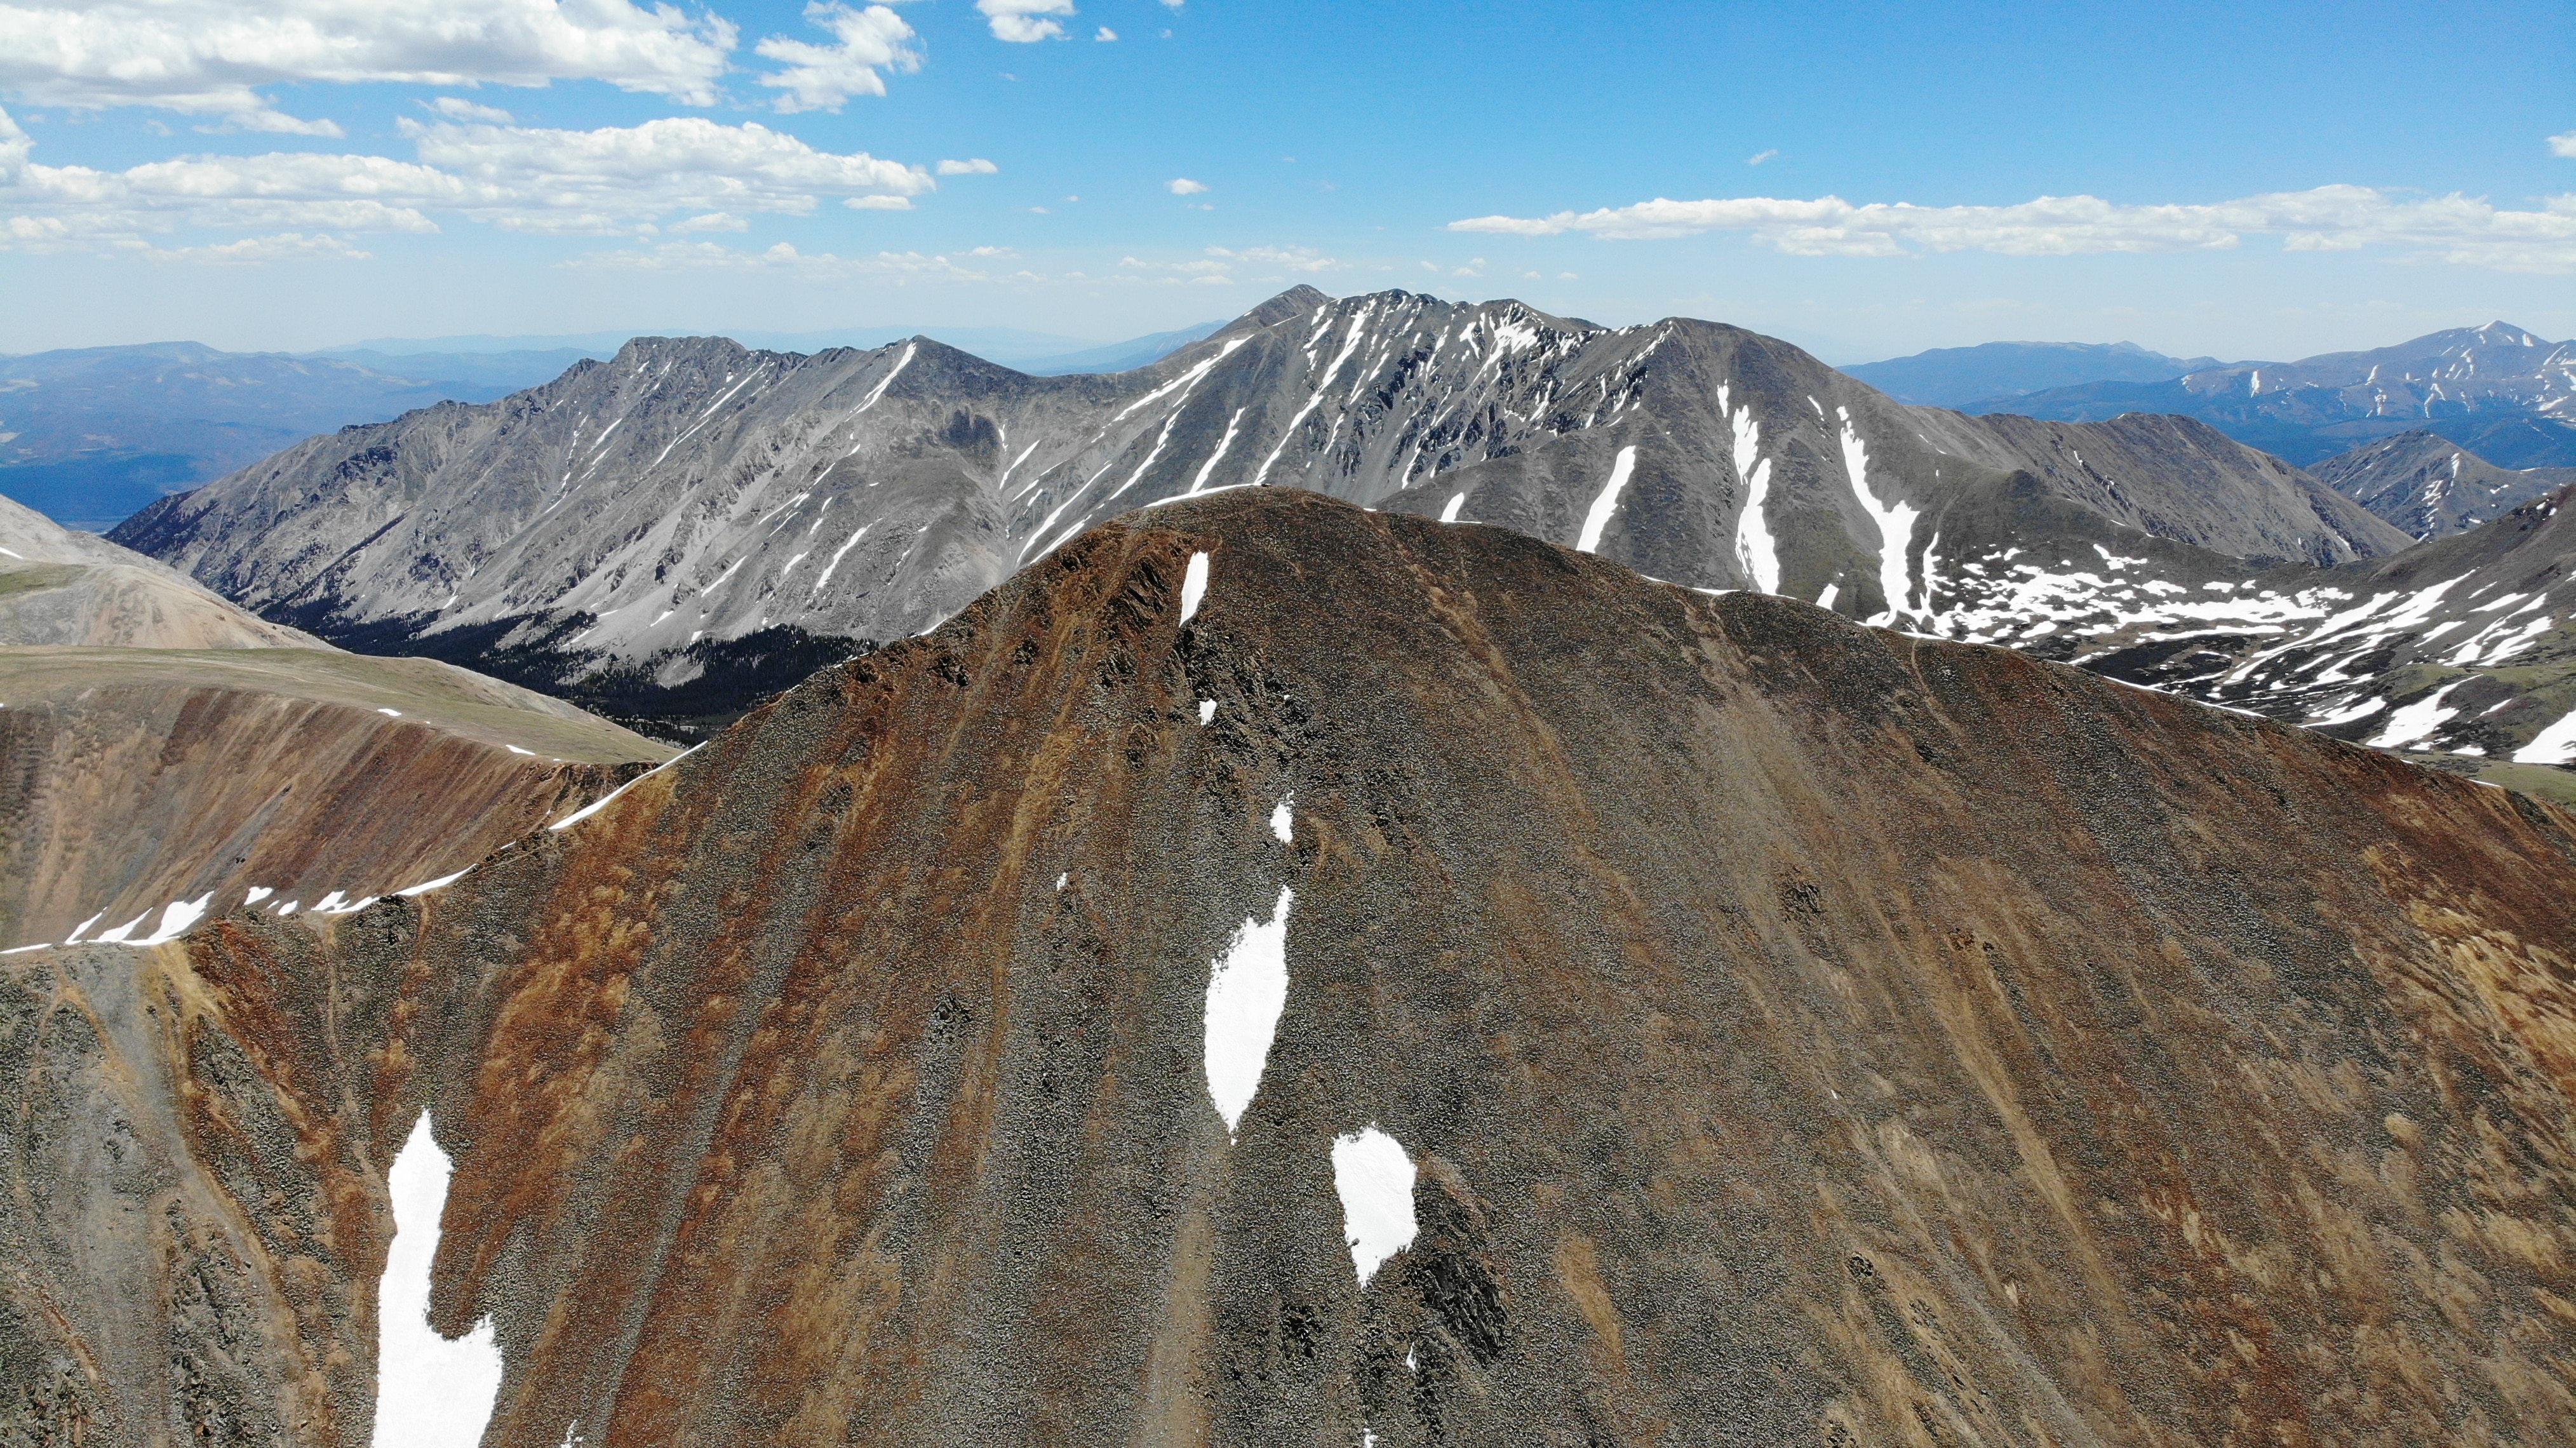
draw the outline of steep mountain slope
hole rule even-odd
[[[367,366],[344,358],[228,353],[188,341],[0,356],[0,486],[0,493],[60,520],[102,528],[176,489],[231,472],[313,433],[379,420],[443,399],[486,401],[507,394],[510,386],[449,378],[408,368]]]
[[[310,648],[249,648],[196,652],[138,648],[0,648],[0,949],[76,938],[145,939],[254,899],[267,911],[342,908],[463,869],[550,817],[571,811],[669,750],[559,702],[429,660],[368,658]]]
[[[28,1103],[0,1205],[8,1401],[89,1443],[292,1432],[307,1444],[359,1444],[425,1359],[377,1351],[419,1323],[376,1318],[390,1228],[438,1236],[399,1284],[496,1388],[488,1444],[1569,1443],[2561,1444],[2576,1434],[2576,1332],[2561,1291],[2576,1242],[2576,817],[2309,733],[2164,698],[2013,653],[1867,631],[1793,600],[1670,588],[1504,530],[1440,525],[1272,489],[1173,504],[1077,538],[933,633],[822,674],[573,828],[532,838],[447,887],[326,926],[231,918],[157,951],[49,951],[0,959],[0,1065]],[[454,1172],[388,1202],[387,1169],[425,1111]]]
[[[326,649],[319,639],[252,614],[160,562],[85,533],[71,532],[32,510],[0,496],[0,645],[86,645],[189,649],[276,647]]]
[[[2464,531],[2576,481],[2576,468],[2503,469],[2432,433],[2419,430],[2397,435],[2310,466],[2311,475],[2418,540]]]
[[[1845,367],[1841,370],[1905,403],[1952,407],[2057,388],[2100,382],[2151,382],[2172,379],[2195,370],[2223,365],[2215,357],[2175,358],[2126,342],[2111,344],[1996,342],[1973,346],[1935,349],[1904,357]]]
[[[873,352],[750,353],[721,340],[638,340],[616,358],[491,407],[442,407],[310,442],[131,520],[114,535],[260,611],[354,646],[485,660],[503,646],[563,674],[623,661],[676,685],[708,669],[692,647],[782,629],[879,641],[919,632],[1097,520],[1179,495],[1253,483],[1307,487],[1355,501],[1501,522],[1693,585],[1836,593],[1836,608],[1863,618],[1906,614],[1943,509],[2022,470],[2078,509],[2255,560],[2345,561],[2402,548],[2404,535],[2273,461],[2188,423],[2068,429],[1905,408],[1784,343],[1706,322],[1603,329],[1502,302],[1468,306],[1395,291],[1337,301],[1302,287],[1147,369],[1109,376],[1027,377],[922,339]],[[2117,477],[2086,466],[2085,455],[2117,459]]]
[[[2130,411],[2195,416],[2230,436],[2304,466],[2382,436],[2427,427],[2488,456],[2501,455],[2481,445],[2479,435],[2496,426],[2543,434],[2544,442],[2521,445],[2553,455],[2517,457],[2514,466],[2576,465],[2576,357],[2576,343],[2554,343],[2498,321],[2476,329],[2451,329],[2372,351],[2320,355],[2290,363],[2244,363],[2201,369],[2166,382],[2097,382],[1966,404],[1972,413],[2010,412],[2060,420],[2101,421]]]

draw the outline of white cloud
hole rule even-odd
[[[999,259],[1017,259],[1019,255],[1013,248],[997,246],[979,246],[968,250],[967,255],[980,258]]]
[[[1778,156],[1779,152],[1776,148],[1764,150],[1748,158],[1745,164],[1757,167]]]
[[[2560,157],[2576,158],[2576,130],[2548,137],[2548,144],[2553,154]]]
[[[443,209],[519,232],[593,234],[640,229],[670,214],[808,213],[827,195],[868,207],[899,207],[936,185],[927,170],[857,153],[833,154],[754,123],[729,126],[698,117],[666,117],[634,127],[579,131],[405,120],[399,127],[419,148],[416,163],[369,155],[280,153],[251,156],[186,156],[115,171],[36,164],[27,137],[0,111],[0,216],[11,217],[10,245],[53,247],[109,242],[191,225],[347,231],[437,231],[427,212]]]
[[[783,113],[812,110],[837,111],[853,95],[883,96],[886,92],[881,70],[916,71],[921,57],[904,43],[916,39],[914,30],[884,3],[854,9],[835,0],[814,0],[805,7],[804,18],[834,34],[838,43],[826,47],[776,36],[762,39],[754,48],[761,56],[786,63],[789,69],[762,76],[759,85],[786,90],[773,104]]]
[[[1064,36],[1063,26],[1055,20],[1031,17],[1070,16],[1076,13],[1074,0],[977,0],[976,9],[987,17],[994,37],[1007,42],[1030,43]]]
[[[1098,27],[1094,38],[1096,42],[1115,42],[1119,38],[1116,32],[1106,25]]]
[[[1901,256],[1909,245],[1937,252],[1972,250],[2027,256],[2224,249],[2237,246],[2245,233],[2281,235],[2290,250],[2349,250],[2376,243],[2463,265],[2528,272],[2576,272],[2576,194],[2547,198],[2539,211],[2499,210],[2486,201],[2459,195],[2404,201],[2368,187],[2332,185],[2301,192],[2276,193],[2211,204],[2121,206],[2091,196],[2045,197],[2019,205],[1923,207],[1903,203],[1856,205],[1831,196],[1809,201],[1755,197],[1690,201],[1657,200],[1625,207],[1533,218],[1494,216],[1452,222],[1449,230],[1541,236],[1581,231],[1609,239],[1667,238],[1713,231],[1742,231],[1783,252],[1801,255]]]
[[[989,273],[956,264],[944,255],[927,255],[917,252],[879,252],[873,256],[844,258],[831,253],[804,253],[785,241],[760,251],[738,251],[713,242],[670,242],[648,249],[591,253],[560,266],[582,270],[783,272],[815,277],[860,276],[976,282],[994,281]],[[1024,272],[1004,280],[1035,279]]]
[[[170,249],[141,248],[132,253],[155,263],[180,263],[214,265],[255,265],[275,262],[360,261],[373,259],[371,253],[355,248],[333,236],[286,233],[205,246]]]
[[[1275,266],[1298,272],[1320,272],[1339,268],[1342,263],[1311,248],[1301,246],[1281,247],[1262,246],[1235,250],[1219,247],[1207,248],[1207,256],[1259,265]]]
[[[1166,188],[1171,194],[1183,196],[1206,193],[1211,188],[1200,182],[1185,177],[1172,179],[1166,183]]]
[[[634,126],[582,131],[476,125],[401,123],[423,162],[477,189],[483,211],[590,210],[641,219],[683,209],[806,213],[819,197],[882,193],[900,197],[930,191],[935,185],[927,170],[858,153],[839,154],[818,150],[793,136],[753,123],[726,125],[698,117],[665,117]]]
[[[749,223],[746,219],[722,212],[714,212],[692,217],[672,226],[670,230],[683,233],[706,232],[742,232],[748,230]]]
[[[427,109],[446,118],[462,121],[475,121],[498,124],[511,124],[515,118],[507,110],[478,103],[454,96],[441,96],[421,103]]]
[[[936,166],[937,175],[995,174],[999,168],[992,161],[982,158],[965,159],[941,159]]]
[[[90,108],[137,104],[231,119],[256,130],[310,125],[279,116],[255,88],[298,81],[540,86],[558,79],[590,79],[691,104],[712,104],[737,33],[730,23],[704,10],[693,16],[665,3],[645,9],[625,0],[441,0],[435,4],[388,4],[372,0],[60,0],[53,4],[0,4],[0,87],[34,104]]]
[[[337,139],[345,136],[345,131],[338,123],[328,119],[301,119],[270,109],[226,113],[214,124],[197,126],[202,133],[227,133],[250,132],[304,135]]]
[[[908,211],[912,209],[912,203],[908,197],[896,195],[867,195],[847,198],[842,203],[847,209],[864,210]]]

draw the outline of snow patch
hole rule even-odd
[[[1866,484],[1867,446],[1851,423],[1846,409],[1837,407],[1842,454],[1855,498],[1878,526],[1881,536],[1881,582],[1887,611],[1869,620],[1873,623],[1893,623],[1900,614],[1909,611],[1911,588],[1906,557],[1912,527],[1921,511],[1902,501],[1882,506]]]
[[[1722,383],[1718,390],[1721,412],[1727,413],[1733,432],[1732,456],[1736,471],[1747,490],[1737,523],[1734,551],[1748,581],[1760,592],[1777,593],[1780,570],[1775,542],[1763,513],[1770,480],[1771,462],[1759,456],[1760,424],[1753,418],[1750,406],[1727,411],[1729,388]]]
[[[2465,680],[2461,680],[2395,711],[2384,728],[2367,742],[2372,748],[2398,748],[2423,740],[2442,724],[2458,714],[2458,709],[2444,706],[2443,700]]]
[[[2514,763],[2553,765],[2576,763],[2576,709],[2572,709],[2511,755]]]
[[[1360,1284],[1364,1287],[1384,1260],[1409,1245],[1418,1230],[1412,1201],[1416,1167],[1400,1143],[1373,1124],[1358,1132],[1337,1137],[1332,1152],[1336,1190],[1343,1210],[1345,1239],[1350,1249]]]
[[[1203,600],[1208,583],[1210,554],[1202,551],[1193,554],[1186,568],[1182,592],[1180,621],[1186,623],[1194,616]]]
[[[1198,705],[1198,722],[1202,727],[1211,722],[1217,709],[1217,702],[1213,700],[1199,700]]]
[[[1439,521],[1444,524],[1456,522],[1467,495],[1464,491],[1454,495],[1448,500],[1439,516]]]
[[[1282,887],[1269,922],[1247,917],[1214,964],[1205,999],[1203,1060],[1209,1091],[1232,1137],[1257,1091],[1289,984],[1284,944],[1294,890]]]
[[[375,1448],[471,1448],[480,1442],[502,1381],[503,1364],[488,1316],[460,1340],[443,1338],[428,1322],[433,1268],[453,1163],[434,1141],[429,1114],[423,1113],[397,1157],[386,1180],[396,1226],[379,1289],[379,1337]]]
[[[1293,843],[1293,794],[1280,802],[1274,809],[1269,818],[1270,830],[1281,843]]]
[[[401,897],[413,897],[451,885],[472,871],[474,867],[470,865],[465,868],[448,875],[409,887],[397,890],[395,894]]]
[[[1596,553],[1603,532],[1615,511],[1618,500],[1633,471],[1637,447],[1630,445],[1621,448],[1617,454],[1608,481],[1593,503],[1582,526],[1576,545],[1577,552]]]

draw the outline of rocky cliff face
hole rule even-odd
[[[1929,607],[1926,557],[1949,509],[2026,472],[2041,495],[2121,525],[2252,561],[2345,562],[2402,548],[2405,537],[2308,479],[2193,423],[2046,425],[1907,408],[1779,341],[1703,321],[1608,329],[1502,302],[1463,306],[1399,291],[1335,300],[1301,287],[1150,367],[1113,376],[1027,377],[921,338],[869,352],[754,353],[719,339],[640,339],[615,358],[491,406],[448,405],[320,439],[137,516],[115,535],[259,611],[363,648],[442,651],[462,663],[513,648],[566,672],[637,666],[674,685],[721,666],[709,646],[779,630],[881,641],[920,632],[1092,524],[1144,504],[1251,483],[1305,487],[1366,504],[1502,523],[1684,583],[1821,595],[1851,617],[1899,619]]]
[[[122,648],[25,648],[0,650],[0,949],[76,939],[138,941],[174,935],[204,915],[249,906],[267,914],[353,911],[372,898],[462,870],[549,819],[568,813],[672,751],[564,704],[429,660],[365,658],[329,650],[277,648],[195,652]]]
[[[5,1162],[7,1413],[85,1438],[366,1442],[379,1387],[377,1293],[390,1225],[385,1170],[425,1109],[452,1158],[428,1309],[449,1334],[488,1318],[501,1375],[486,1443],[621,1443],[2563,1443],[2576,1431],[2566,1265],[2576,1248],[2576,816],[2306,732],[2194,705],[2004,651],[1869,630],[1789,599],[1692,593],[1529,538],[1265,489],[1161,507],[1079,537],[928,635],[824,672],[571,828],[530,837],[449,886],[323,926],[232,916],[152,951],[52,950],[0,959],[0,1062],[27,1105]]]

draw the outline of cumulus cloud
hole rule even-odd
[[[976,9],[988,18],[991,32],[998,39],[1009,42],[1030,43],[1064,36],[1064,28],[1057,20],[1039,17],[1075,15],[1075,0],[977,0]]]
[[[2547,142],[2553,154],[2560,157],[2576,158],[2576,130],[2549,137]]]
[[[1922,207],[1904,203],[1855,205],[1833,196],[1804,201],[1757,197],[1689,201],[1655,200],[1630,206],[1533,218],[1490,216],[1449,223],[1452,231],[1542,236],[1580,232],[1611,239],[1656,239],[1719,231],[1741,231],[1782,252],[1800,255],[1901,256],[1911,247],[1937,252],[1976,250],[2019,256],[2232,249],[2248,234],[2280,235],[2289,250],[2351,250],[2383,244],[2445,261],[2503,271],[2576,272],[2576,195],[2547,198],[2540,210],[2501,210],[2483,200],[2457,195],[2407,201],[2365,186],[2333,185],[2300,192],[2274,193],[2212,204],[2118,205],[2090,196],[2044,197],[2019,205]]]
[[[1171,194],[1183,196],[1206,193],[1211,188],[1200,182],[1187,178],[1176,178],[1166,182],[1166,188]]]
[[[1095,42],[1116,42],[1119,37],[1113,29],[1104,25],[1099,27],[1094,37]]]
[[[965,159],[941,159],[935,168],[938,175],[995,174],[999,168],[992,161],[982,158]]]
[[[76,4],[0,4],[0,86],[31,103],[84,108],[143,105],[231,120],[241,128],[314,132],[317,124],[280,116],[255,88],[289,82],[400,82],[439,86],[494,84],[538,87],[558,79],[589,79],[698,106],[713,104],[737,31],[710,11],[691,15],[664,3],[647,8],[622,0],[442,0],[437,4],[385,4],[375,0],[84,0]]]
[[[786,63],[787,69],[760,77],[759,85],[786,90],[773,104],[782,113],[817,110],[836,112],[853,95],[883,96],[886,92],[881,72],[888,69],[909,72],[919,69],[920,55],[905,44],[917,37],[911,27],[884,3],[854,9],[835,0],[814,0],[804,10],[806,20],[833,33],[837,43],[826,47],[775,36],[762,39],[754,49],[761,56]]]
[[[909,197],[898,195],[867,195],[846,198],[842,203],[845,208],[856,210],[873,210],[906,211],[913,209]]]
[[[823,197],[896,208],[936,185],[927,170],[858,153],[831,153],[755,123],[724,125],[699,117],[666,117],[635,126],[580,131],[443,121],[399,123],[419,152],[416,162],[371,155],[279,153],[250,156],[185,156],[115,171],[36,164],[24,133],[0,111],[0,215],[10,218],[9,243],[22,248],[74,246],[169,231],[180,225],[366,232],[437,231],[428,213],[442,210],[517,231],[563,235],[639,231],[670,215],[809,214]]]

